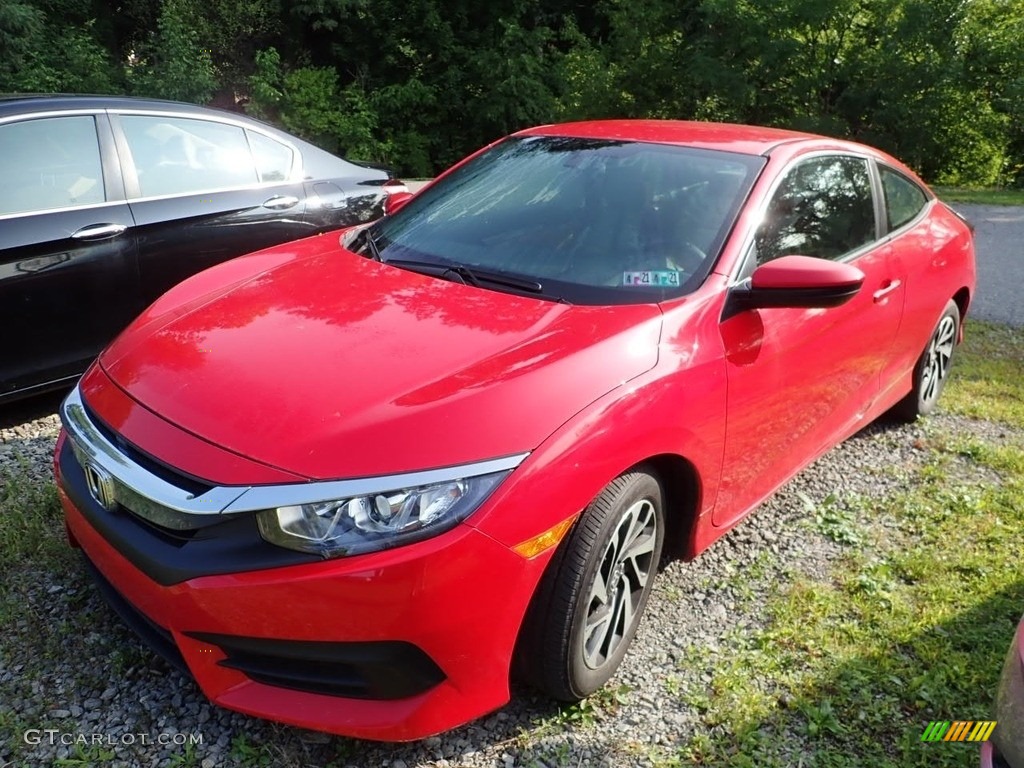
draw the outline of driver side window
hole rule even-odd
[[[789,171],[774,194],[755,238],[758,265],[782,256],[796,254],[836,260],[876,239],[876,226],[868,164],[866,159],[844,156],[828,156],[804,161]]]

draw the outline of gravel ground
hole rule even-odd
[[[527,690],[515,689],[512,703],[496,713],[444,735],[413,744],[383,745],[336,738],[258,720],[210,706],[194,684],[145,650],[97,596],[82,568],[76,564],[64,571],[19,572],[14,582],[23,593],[24,612],[13,630],[25,643],[7,643],[13,657],[0,657],[0,764],[49,766],[61,759],[88,758],[107,765],[143,766],[320,765],[405,768],[416,766],[640,766],[670,760],[701,726],[698,713],[685,704],[686,692],[704,690],[717,657],[727,654],[738,632],[764,625],[763,600],[799,573],[824,580],[843,548],[814,528],[809,511],[827,498],[876,497],[905,489],[932,435],[979,430],[998,439],[1000,427],[942,415],[912,426],[879,425],[868,428],[808,468],[745,522],[692,563],[673,563],[662,573],[633,647],[618,675],[590,706],[561,709]],[[0,417],[0,466],[23,466],[45,480],[58,424],[56,416],[23,411]],[[124,742],[101,748],[114,754],[50,743],[44,732],[40,744],[24,745],[21,733],[29,727]],[[152,744],[161,734],[198,735],[203,741],[189,752],[182,746]],[[16,735],[18,746],[11,753],[5,725]],[[802,745],[793,743],[796,758]]]

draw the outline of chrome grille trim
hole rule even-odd
[[[522,453],[474,463],[429,470],[365,478],[270,485],[234,486],[216,486],[201,494],[194,494],[159,477],[127,456],[104,435],[91,419],[82,400],[80,389],[77,385],[61,405],[60,416],[76,458],[83,467],[92,464],[112,475],[116,501],[136,515],[160,526],[174,530],[189,530],[210,525],[210,516],[254,512],[284,506],[306,504],[388,492],[514,469],[530,454]]]
[[[91,420],[82,401],[80,389],[76,386],[65,400],[60,409],[60,416],[75,456],[81,466],[96,465],[113,477],[114,497],[117,502],[140,517],[170,529],[182,530],[200,527],[203,523],[189,518],[197,515],[206,516],[223,512],[229,505],[246,492],[246,487],[219,486],[197,496],[164,480],[135,462],[107,439]]]

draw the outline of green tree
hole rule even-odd
[[[287,72],[282,71],[279,53],[273,48],[256,54],[256,70],[249,82],[251,95],[247,110],[256,116],[276,120],[290,131],[330,151],[365,160],[382,160],[385,153],[383,145],[375,139],[376,117],[365,94],[357,82],[339,89],[337,73],[331,68],[303,67]]]
[[[95,18],[90,7],[61,0],[45,2],[17,2],[0,4],[0,90],[18,92],[117,92],[121,87],[116,67],[104,44],[97,38]]]
[[[958,43],[964,66],[964,78],[969,89],[986,106],[1005,118],[1006,142],[1006,157],[1002,169],[1002,181],[1024,187],[1024,58],[1021,54],[1021,44],[1024,39],[1024,0],[971,0],[967,8],[966,18],[958,31]]]
[[[281,3],[277,0],[204,0],[195,7],[200,38],[204,47],[209,53],[217,83],[218,102],[226,105],[233,104],[236,98],[246,93],[248,79],[254,73],[256,52],[274,44],[281,25]]]
[[[538,0],[497,0],[486,4],[468,0],[454,0],[442,4],[434,0],[312,0],[291,6],[289,30],[295,47],[281,53],[288,66],[329,66],[338,73],[340,88],[356,84],[376,118],[376,137],[400,170],[417,174],[433,172],[457,160],[467,152],[514,129],[556,118],[561,81],[557,64],[564,48],[560,31],[562,16],[560,4]]]
[[[931,180],[973,184],[993,183],[1005,172],[1014,142],[1024,138],[1013,126],[1021,125],[1021,57],[1017,54],[1024,16],[1023,0],[779,0],[768,5],[750,0],[605,0],[596,7],[606,21],[604,39],[580,34],[566,58],[563,114],[586,117],[610,114],[726,120],[780,126],[861,139],[895,152]]]
[[[32,44],[39,34],[45,22],[45,16],[40,9],[27,3],[7,2],[0,5],[0,90],[16,90],[19,72],[24,67],[27,55],[31,52]]]
[[[162,0],[156,32],[139,43],[138,48],[127,54],[127,78],[132,94],[199,103],[208,102],[217,86],[211,52],[207,44],[203,42],[197,29],[201,24],[201,17],[193,0]]]
[[[849,85],[841,105],[841,113],[854,136],[892,151],[933,182],[964,184],[989,184],[997,181],[1007,156],[1007,119],[968,79],[963,35],[970,22],[970,4],[955,0],[889,0],[877,3],[863,30],[863,43],[849,52]]]
[[[1018,51],[1024,35],[1024,0],[623,0],[490,0],[301,0],[292,4],[274,0],[8,0],[0,2],[0,89],[121,92],[234,106],[239,103],[330,149],[385,162],[404,173],[432,174],[484,143],[524,126],[561,119],[626,116],[722,120],[791,127],[864,140],[900,155],[930,180],[972,184],[1012,181],[1024,184],[1024,59]]]

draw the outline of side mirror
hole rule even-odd
[[[408,191],[401,191],[393,193],[389,193],[385,199],[384,204],[384,215],[390,215],[396,212],[408,202],[414,195]]]
[[[755,269],[749,281],[734,288],[731,293],[729,303],[737,311],[755,308],[787,307],[794,308],[827,308],[841,305],[857,294],[865,279],[864,272],[849,264],[805,256],[789,255],[770,261]]]

